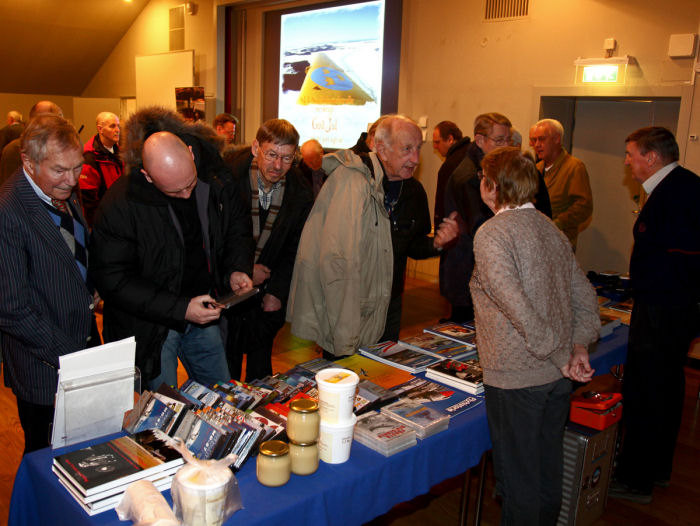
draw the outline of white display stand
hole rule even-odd
[[[133,408],[135,392],[140,392],[140,373],[134,365],[135,353],[135,338],[118,341],[59,357],[60,367],[52,436],[52,445],[54,449],[121,431],[124,413]]]

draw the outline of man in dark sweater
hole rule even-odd
[[[623,438],[615,480],[611,486],[610,496],[645,503],[651,502],[653,486],[668,487],[670,479],[675,446],[680,425],[685,391],[684,365],[691,341],[700,332],[700,316],[698,312],[700,295],[700,177],[678,165],[679,151],[674,135],[664,127],[646,127],[633,132],[626,139],[625,163],[635,179],[643,185],[648,197],[634,225],[634,245],[630,263],[630,274],[634,300],[623,386],[624,407],[623,418]]]

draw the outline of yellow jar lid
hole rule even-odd
[[[318,403],[314,400],[307,398],[299,398],[290,402],[290,409],[302,413],[308,413],[318,411]]]
[[[259,447],[259,453],[268,456],[282,456],[288,454],[289,450],[289,446],[285,442],[278,440],[271,440],[262,443]]]

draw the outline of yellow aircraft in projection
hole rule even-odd
[[[307,69],[305,78],[297,101],[297,105],[363,105],[368,102],[376,100],[354,82],[349,76],[324,53],[317,53],[314,57],[311,64]]]

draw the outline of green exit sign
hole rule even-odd
[[[582,82],[587,83],[618,83],[619,81],[618,77],[619,69],[619,65],[593,65],[589,66],[584,66],[583,69]]]

